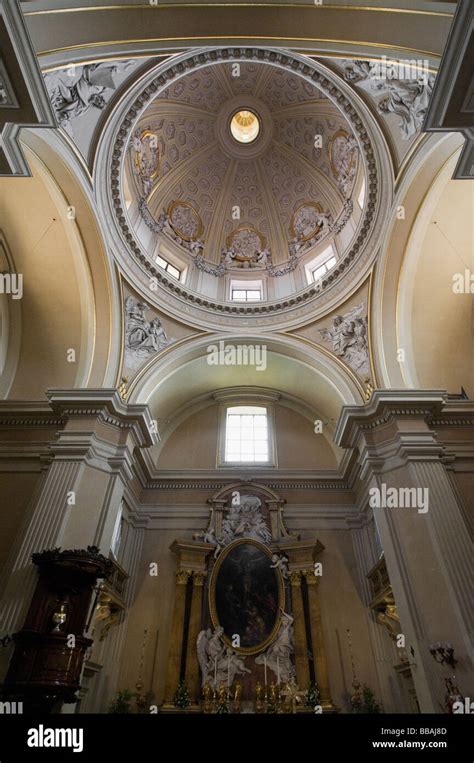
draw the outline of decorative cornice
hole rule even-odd
[[[323,490],[351,490],[349,483],[343,480],[337,481],[320,480],[318,481],[310,480],[306,481],[296,480],[292,481],[284,480],[268,480],[257,475],[252,475],[252,480],[257,480],[259,485],[277,490],[282,489],[300,489]],[[237,475],[233,476],[221,481],[209,481],[175,480],[155,480],[147,482],[145,488],[147,490],[189,490],[193,489],[206,490],[218,490],[234,483]]]
[[[50,415],[52,416],[39,416],[36,418],[32,418],[27,416],[23,417],[11,418],[6,417],[0,418],[0,427],[10,428],[27,427],[33,426],[36,427],[62,427],[66,423],[67,419],[63,417],[57,417]]]
[[[67,419],[78,416],[84,417],[91,416],[97,417],[99,421],[117,428],[133,431],[140,447],[148,447],[155,444],[159,441],[158,435],[153,430],[151,414],[147,405],[139,404],[128,404],[123,401],[116,389],[48,389],[47,394],[53,411],[60,414]]]
[[[373,430],[383,426],[399,417],[414,417],[426,420],[431,416],[440,414],[446,401],[447,393],[442,390],[374,390],[370,399],[365,405],[343,406],[334,434],[334,440],[340,447],[355,447],[358,433]]]

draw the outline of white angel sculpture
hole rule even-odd
[[[287,683],[295,674],[295,669],[291,661],[291,656],[294,650],[293,641],[293,624],[294,618],[290,615],[281,610],[281,621],[279,630],[275,639],[265,652],[254,659],[256,664],[263,664],[266,662],[267,667],[277,676],[282,683]]]
[[[227,683],[232,684],[237,674],[251,673],[251,671],[244,666],[244,658],[229,647],[226,647],[222,640],[223,628],[219,625],[213,632],[210,628],[201,631],[198,635],[196,643],[199,664],[201,669],[202,677],[202,687],[211,682],[216,689],[221,683]]]
[[[272,564],[270,564],[270,568],[279,568],[283,578],[288,580],[288,558],[283,554],[279,555],[274,553],[271,558]]]

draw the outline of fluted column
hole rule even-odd
[[[171,704],[179,682],[184,632],[184,624],[186,600],[186,586],[192,571],[185,569],[177,569],[176,576],[175,599],[174,604],[172,622],[169,641],[168,665],[164,696],[165,704]]]
[[[318,590],[318,579],[314,574],[313,570],[303,572],[307,585],[309,609],[310,624],[316,679],[320,694],[320,703],[322,707],[328,708],[333,706],[330,691],[329,680],[325,649],[320,604]]]
[[[192,579],[192,596],[188,632],[187,650],[186,659],[186,683],[192,700],[199,701],[200,693],[199,668],[196,645],[197,637],[201,628],[201,617],[203,598],[203,592],[206,573],[202,572],[194,572]]]
[[[300,689],[305,690],[309,685],[309,674],[308,651],[306,636],[304,612],[301,585],[301,571],[290,571],[289,576],[291,585],[292,601],[292,609],[294,621],[293,625],[294,635],[294,645],[297,683]]]

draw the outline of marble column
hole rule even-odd
[[[466,694],[472,685],[471,648],[473,610],[469,600],[472,589],[473,555],[462,506],[449,478],[444,461],[444,449],[438,439],[437,428],[450,425],[459,441],[465,440],[468,428],[474,426],[474,406],[471,401],[463,401],[463,406],[451,402],[446,393],[438,390],[375,390],[367,405],[343,407],[335,432],[335,441],[339,446],[355,449],[358,454],[359,478],[367,491],[367,501],[372,507],[400,617],[401,631],[405,638],[419,705],[422,713],[439,713],[444,701],[446,670],[436,663],[429,651],[430,643],[444,641],[452,642],[457,660],[456,676],[460,691]],[[386,499],[388,489],[395,496],[401,496],[393,503]]]
[[[319,578],[314,575],[314,570],[307,570],[303,572],[307,584],[310,624],[316,680],[320,693],[320,703],[323,708],[333,708],[330,690],[323,631],[320,604],[318,592],[318,586]]]
[[[301,584],[301,571],[290,571],[289,576],[291,585],[292,601],[292,609],[294,621],[293,625],[294,635],[294,646],[297,684],[301,690],[306,690],[309,685],[309,675],[308,648],[306,636],[304,611]]]
[[[186,682],[189,692],[192,701],[199,702],[200,696],[200,678],[196,644],[198,635],[201,629],[201,620],[204,584],[206,576],[205,572],[194,572],[192,579],[192,595],[190,615],[188,630],[188,635],[186,661]]]
[[[177,569],[176,574],[175,599],[169,641],[168,663],[164,697],[164,701],[166,705],[171,705],[180,679],[180,673],[184,635],[184,626],[186,599],[186,591],[188,580],[192,573],[189,569]]]

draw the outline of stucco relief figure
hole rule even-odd
[[[331,159],[339,187],[345,198],[349,195],[356,175],[358,146],[357,141],[353,135],[341,134],[336,136],[331,148]]]
[[[294,231],[297,235],[292,238],[289,243],[289,252],[292,257],[301,255],[317,243],[321,241],[333,228],[334,220],[330,212],[320,212],[313,206],[308,205],[300,208],[294,216],[293,223],[293,227]]]
[[[238,267],[239,263],[235,260],[236,254],[235,252],[231,247],[224,252],[223,266],[227,269],[234,267]]]
[[[320,213],[314,206],[307,204],[309,205],[300,207],[293,217],[293,227],[299,239],[307,239],[318,232],[321,224],[320,217]]]
[[[196,237],[200,228],[200,221],[195,211],[189,206],[185,204],[179,204],[175,203],[169,216],[169,220],[175,231],[180,237],[188,240]]]
[[[369,375],[369,356],[367,332],[367,316],[360,315],[364,310],[364,305],[360,304],[344,315],[336,315],[330,328],[318,329],[322,339],[331,343],[334,353],[345,360],[352,368],[362,375]]]
[[[266,268],[269,263],[271,257],[270,248],[266,247],[256,253],[255,259],[252,265],[256,267]]]
[[[222,534],[225,545],[240,537],[247,537],[265,543],[270,543],[272,538],[271,534],[261,513],[261,501],[257,496],[245,495],[241,495],[240,500],[240,504],[231,506],[228,513],[222,523],[223,532]]]
[[[276,638],[263,654],[259,654],[255,659],[256,664],[263,665],[266,660],[267,669],[270,669],[282,683],[286,683],[292,679],[295,675],[295,669],[291,659],[294,650],[293,629],[294,618],[290,615],[282,611],[280,626]]]
[[[224,631],[220,625],[213,632],[210,628],[201,631],[198,635],[196,643],[197,653],[202,676],[202,687],[209,683],[216,688],[222,683],[227,684],[227,680],[232,685],[236,675],[252,672],[244,664],[245,658],[224,644],[222,638]]]
[[[137,130],[133,136],[132,141],[133,162],[134,170],[142,186],[144,194],[148,195],[152,188],[158,173],[159,155],[159,151],[157,143],[157,136],[149,128],[145,130]]]
[[[382,113],[393,113],[400,117],[399,125],[403,138],[407,140],[421,129],[433,88],[433,78],[426,83],[423,77],[413,81],[396,80],[378,83],[374,89],[386,91],[378,104],[378,110]]]
[[[151,309],[147,303],[136,300],[132,297],[128,297],[125,302],[125,365],[133,370],[140,366],[142,362],[171,343],[175,338],[168,338],[159,318],[155,316],[150,322],[146,317],[146,312]]]
[[[107,103],[106,90],[115,90],[114,74],[134,65],[133,61],[112,62],[105,62],[83,65],[72,65],[67,68],[45,74],[45,81],[56,116],[60,125],[72,136],[73,132],[70,122],[91,108],[103,109]]]
[[[373,93],[384,94],[377,104],[378,113],[385,114],[393,113],[400,117],[399,125],[403,139],[408,140],[421,129],[434,85],[434,76],[426,74],[412,79],[402,77],[380,78],[380,64],[376,62],[358,61],[344,62],[344,79],[355,84],[367,84],[369,90]]]
[[[271,568],[279,568],[283,578],[286,580],[288,579],[288,558],[283,554],[277,555],[279,554],[272,554],[272,562],[270,565]]]

